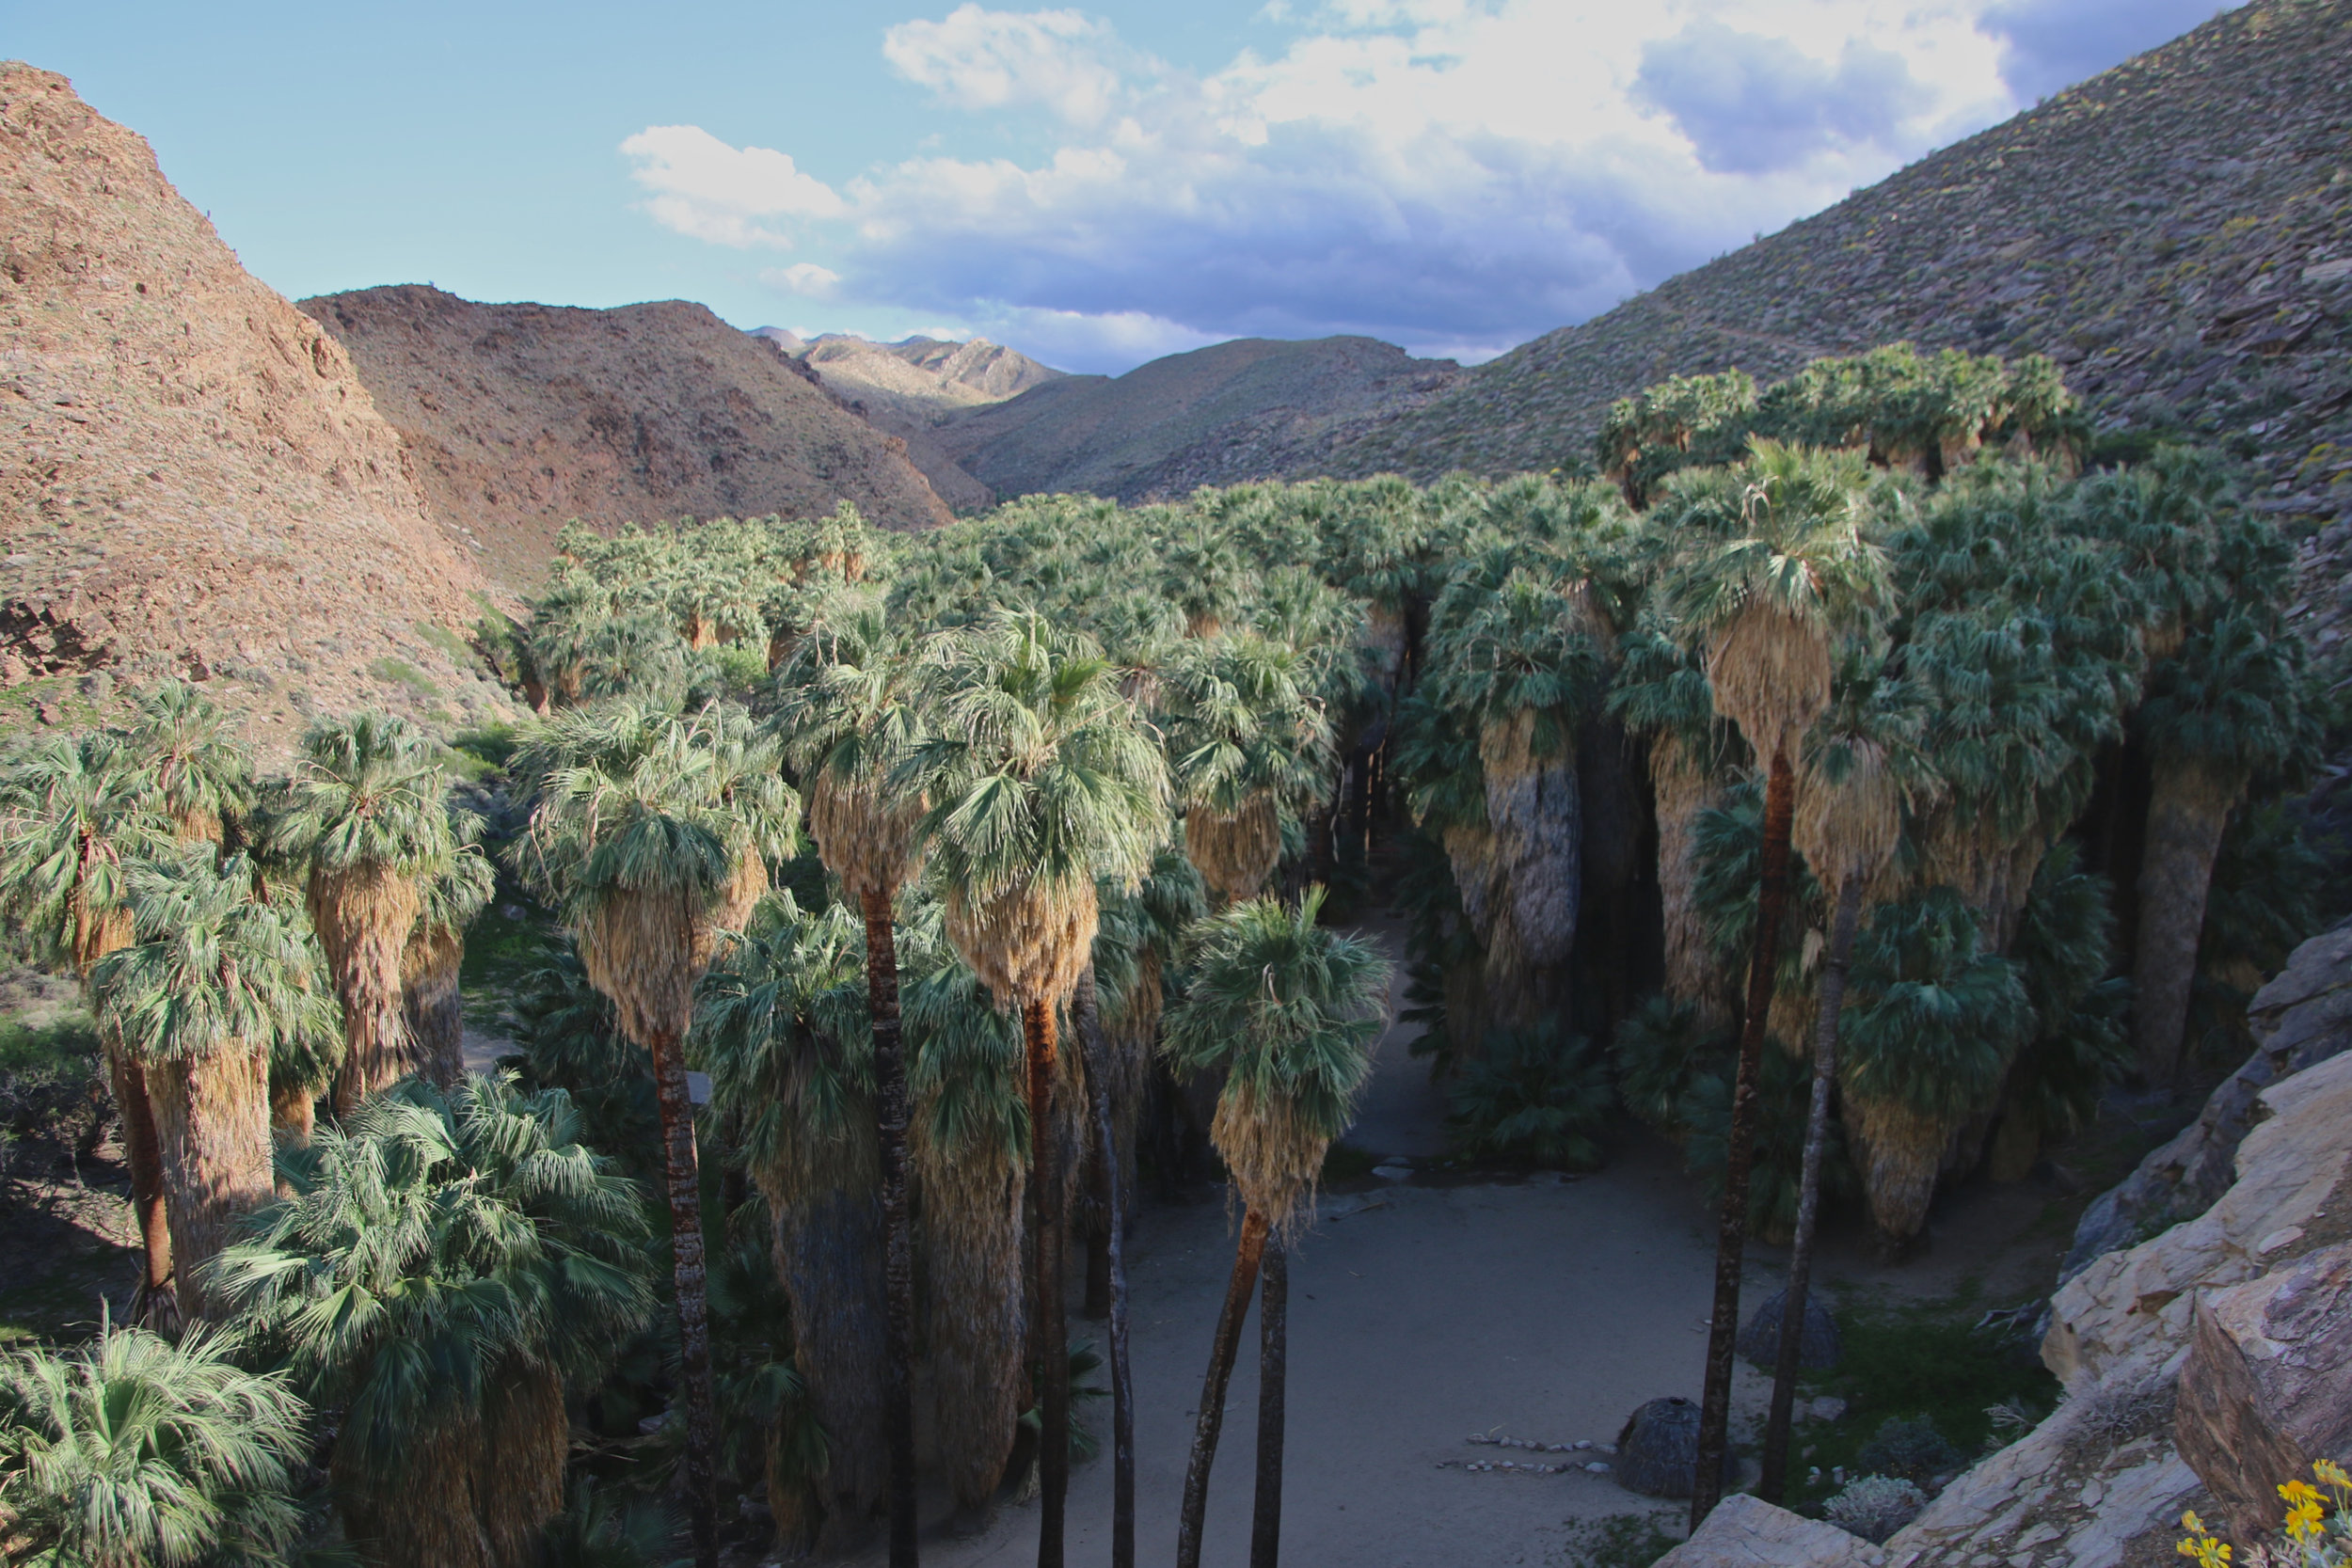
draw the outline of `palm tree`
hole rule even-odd
[[[900,788],[921,790],[930,802],[921,829],[943,899],[946,936],[995,999],[1022,1012],[1030,1123],[1037,1145],[1028,1180],[1033,1201],[1032,1267],[1042,1367],[1040,1568],[1060,1568],[1069,1438],[1066,1327],[1061,1297],[1062,1160],[1054,1136],[1057,1010],[1089,959],[1098,920],[1097,877],[1130,885],[1149,870],[1153,849],[1166,838],[1168,787],[1159,747],[1118,689],[1116,670],[1089,641],[1057,634],[1035,612],[1003,611],[968,632],[944,635],[927,658],[932,734],[901,770]]]
[[[127,905],[126,864],[171,840],[173,830],[138,777],[133,756],[118,737],[97,732],[40,743],[9,768],[0,787],[6,832],[0,832],[0,902],[46,954],[70,963],[86,986],[97,962],[133,940],[134,929]],[[142,1069],[114,1037],[103,1040],[110,1082],[122,1123],[133,1205],[143,1241],[143,1276],[133,1309],[135,1321],[167,1332],[177,1326],[170,1236],[152,1103]]]
[[[984,1524],[1012,1451],[1025,1401],[1023,1194],[1031,1148],[1025,1091],[1024,1041],[1019,1022],[998,1009],[942,933],[939,906],[930,902],[910,924],[905,1000],[914,1111],[911,1147],[923,1195],[928,1340],[932,1370],[937,1442],[959,1515],[967,1528]]]
[[[818,1492],[820,1550],[847,1549],[860,1539],[876,1503],[892,1491],[890,1332],[884,1278],[886,1247],[878,1143],[874,1064],[860,964],[858,918],[841,905],[806,916],[787,894],[775,894],[755,910],[740,942],[714,965],[701,990],[694,1044],[712,1079],[712,1108],[733,1121],[736,1143],[772,1215],[775,1270],[790,1304],[797,1368],[832,1451]]]
[[[253,1373],[238,1366],[225,1338],[193,1328],[175,1343],[150,1331],[107,1322],[93,1342],[69,1350],[35,1346],[11,1352],[0,1365],[0,1478],[11,1560],[67,1568],[193,1568],[228,1561],[278,1561],[296,1541],[305,1520],[293,1494],[308,1457],[307,1408],[278,1375]]]
[[[1349,1124],[1355,1096],[1371,1071],[1370,1048],[1384,1027],[1389,967],[1368,942],[1318,927],[1323,891],[1312,888],[1294,909],[1268,898],[1234,906],[1196,927],[1191,947],[1193,977],[1185,997],[1168,1015],[1166,1050],[1176,1063],[1197,1070],[1226,1069],[1212,1134],[1245,1207],[1233,1269],[1213,1346],[1186,1479],[1177,1552],[1178,1568],[1198,1568],[1209,1481],[1238,1334],[1267,1247],[1283,1248],[1311,1215],[1313,1186],[1327,1147]],[[1269,1568],[1279,1525],[1279,1444],[1261,1450],[1258,1524],[1252,1568]],[[1279,1293],[1262,1304],[1269,1350],[1281,1349]],[[1279,1436],[1281,1380],[1272,1383],[1261,1427]]]
[[[1653,612],[1623,641],[1621,667],[1609,693],[1608,709],[1635,732],[1645,735],[1658,838],[1657,869],[1662,909],[1666,995],[1695,1009],[1702,1024],[1709,1029],[1727,1027],[1732,1019],[1731,986],[1723,973],[1695,899],[1695,829],[1700,814],[1720,802],[1724,789],[1724,753],[1732,748],[1716,715],[1701,657],[1676,645]]]
[[[1871,626],[1886,596],[1885,563],[1864,531],[1870,511],[1867,460],[1855,453],[1815,453],[1758,440],[1743,471],[1740,531],[1702,544],[1670,584],[1669,596],[1687,644],[1704,644],[1708,680],[1717,711],[1738,726],[1768,777],[1756,950],[1750,971],[1726,1152],[1725,1189],[1719,1230],[1715,1294],[1692,1512],[1693,1528],[1712,1511],[1725,1454],[1757,1085],[1789,881],[1788,863],[1796,784],[1794,767],[1804,734],[1831,703],[1834,653],[1839,641]]]
[[[292,1193],[258,1216],[252,1235],[221,1255],[207,1287],[233,1313],[246,1354],[279,1362],[314,1402],[342,1412],[327,1477],[348,1537],[370,1568],[537,1568],[541,1528],[562,1509],[569,1440],[565,1387],[590,1386],[655,1311],[645,1275],[647,1224],[641,1191],[579,1141],[578,1115],[561,1090],[524,1095],[509,1078],[469,1077],[449,1094],[415,1079],[373,1099],[281,1162]]]
[[[403,1007],[402,956],[420,909],[420,881],[448,865],[457,847],[444,799],[446,783],[422,734],[402,718],[378,713],[316,721],[301,739],[302,756],[272,803],[266,841],[273,855],[307,867],[306,903],[342,1006],[347,1051],[335,1091],[335,1110],[347,1117],[361,1100],[416,1069]]]
[[[253,796],[249,752],[230,736],[226,717],[197,686],[169,677],[135,698],[136,715],[126,737],[154,807],[171,819],[183,840],[221,843],[226,820],[250,806]]]
[[[698,1560],[715,1563],[715,1436],[695,1130],[683,1057],[698,979],[767,888],[767,860],[789,852],[799,802],[776,771],[772,747],[753,737],[747,715],[717,706],[683,717],[624,701],[560,713],[528,732],[516,772],[537,794],[529,835],[516,848],[524,871],[560,910],[594,986],[612,1000],[623,1034],[650,1056],[660,1117],[684,1376],[688,1476]]]
[[[1472,854],[1455,859],[1464,907],[1486,943],[1489,1022],[1521,1027],[1564,1006],[1565,968],[1574,945],[1581,904],[1582,827],[1575,737],[1602,685],[1606,664],[1589,593],[1581,577],[1560,565],[1499,546],[1459,570],[1431,610],[1431,699],[1475,730],[1486,827]]]
[[[1841,1012],[1866,889],[1894,859],[1900,839],[1906,782],[1923,771],[1910,744],[1917,726],[1899,700],[1881,691],[1877,670],[1859,660],[1843,674],[1843,702],[1804,757],[1804,784],[1792,828],[1792,843],[1825,889],[1835,889],[1835,905],[1819,989],[1813,1069],[1795,1223],[1762,1453],[1761,1495],[1775,1500],[1784,1491],[1789,1427],[1801,1354],[1825,1151],[1829,1139]]]
[[[2282,771],[2315,751],[2301,642],[2278,626],[2275,606],[2235,602],[2214,621],[2191,633],[2178,653],[2158,666],[2138,717],[2152,758],[2152,800],[2139,880],[2140,912],[2134,973],[2133,1035],[2140,1072],[2150,1085],[2170,1085],[2177,1078],[2213,865],[2232,813],[2257,775]]]
[[[467,844],[421,882],[419,913],[402,951],[403,1012],[421,1071],[443,1089],[453,1088],[464,1071],[462,995],[460,986],[465,931],[495,894],[496,870],[476,846]]]
[[[1247,901],[1261,891],[1281,856],[1281,816],[1318,805],[1328,791],[1334,757],[1330,721],[1311,689],[1311,673],[1297,648],[1249,633],[1192,640],[1177,649],[1162,673],[1162,703],[1169,768],[1179,806],[1184,814],[1186,851],[1219,902]]]
[[[226,1245],[236,1221],[272,1197],[270,1064],[281,1043],[322,1034],[335,1025],[315,947],[300,925],[253,894],[253,868],[242,854],[215,867],[212,847],[199,844],[165,860],[134,862],[128,870],[126,898],[137,941],[104,958],[91,974],[92,988],[104,1025],[141,1067],[153,1107],[181,1313],[188,1321],[218,1318],[202,1279],[202,1266]]]
[[[914,1259],[907,1182],[908,1095],[893,923],[893,902],[920,868],[921,796],[898,797],[890,777],[921,737],[908,650],[888,634],[880,606],[869,603],[808,636],[780,679],[781,704],[774,724],[806,793],[810,830],[821,857],[863,918],[875,1086],[887,1292],[884,1410],[890,1467],[890,1550],[893,1568],[910,1568],[916,1560],[916,1490],[912,1382],[914,1309]]]

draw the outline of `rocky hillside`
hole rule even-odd
[[[301,304],[343,347],[379,407],[406,442],[427,505],[437,520],[473,545],[486,571],[510,589],[528,592],[543,572],[556,531],[573,517],[608,530],[628,521],[826,512],[847,498],[878,525],[905,529],[943,522],[950,515],[898,441],[845,409],[781,355],[695,304],[669,301],[603,310],[469,302],[428,287],[405,284],[314,298]]]
[[[948,505],[961,513],[987,507],[995,495],[959,466],[931,436],[932,427],[957,412],[1003,402],[1064,374],[1012,350],[979,338],[958,343],[918,336],[884,344],[849,334],[826,334],[805,341],[782,328],[763,327],[754,331],[809,372],[818,384],[876,427],[907,442],[909,456]]]
[[[1002,404],[952,417],[937,426],[933,437],[960,466],[1003,499],[1037,492],[1083,491],[1136,501],[1184,495],[1196,486],[1322,471],[1335,451],[1387,416],[1422,404],[1463,373],[1454,361],[1415,359],[1394,345],[1358,336],[1304,341],[1238,340],[1152,361],[1120,377],[1071,376],[1044,384]]]
[[[1438,396],[1349,442],[1329,460],[1339,474],[1396,470],[1424,478],[1459,467],[1490,473],[1549,466],[1585,453],[1609,402],[1668,375],[1739,367],[1771,380],[1812,357],[1908,338],[1925,346],[2054,355],[2107,427],[2188,430],[2258,459],[2271,508],[2352,532],[2352,8],[2337,0],[2257,0],[1726,257],[1680,276],[1586,324],[1552,332],[1466,374]]]
[[[425,510],[400,442],[335,339],[245,271],[207,220],[175,192],[144,139],[83,104],[63,77],[18,63],[0,64],[0,715],[62,723],[128,681],[177,673],[209,682],[264,745],[283,742],[309,711],[376,703],[455,722],[503,713],[503,697],[472,676],[455,630],[475,619],[485,582],[473,555]]]

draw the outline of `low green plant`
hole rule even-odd
[[[1910,1480],[1872,1473],[1857,1478],[1826,1502],[1824,1513],[1829,1522],[1851,1534],[1880,1544],[1919,1514],[1926,1505],[1926,1495]]]
[[[1615,1104],[1605,1060],[1584,1037],[1567,1035],[1555,1019],[1546,1019],[1534,1027],[1490,1035],[1484,1058],[1469,1064],[1449,1092],[1448,1130],[1459,1151],[1467,1156],[1550,1168],[1587,1170],[1597,1168],[1603,1159],[1598,1140]]]
[[[1325,1184],[1357,1179],[1369,1174],[1378,1162],[1378,1156],[1369,1151],[1343,1142],[1334,1142],[1327,1148],[1320,1180]]]
[[[1647,1568],[1678,1544],[1680,1538],[1667,1528],[1666,1516],[1656,1513],[1625,1513],[1582,1522],[1570,1541],[1566,1561],[1568,1568]]]
[[[421,671],[403,660],[388,657],[376,659],[369,667],[369,673],[376,679],[388,685],[398,685],[422,698],[437,699],[441,695],[438,686]]]
[[[1874,1435],[1856,1452],[1856,1464],[1870,1473],[1923,1482],[1937,1475],[1956,1471],[1964,1463],[1962,1453],[1938,1432],[1932,1420],[1926,1418],[1889,1417],[1882,1422]]]

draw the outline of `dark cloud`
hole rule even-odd
[[[1675,36],[1645,46],[1633,97],[1670,115],[1692,141],[1704,166],[1717,172],[1753,174],[1788,168],[1824,150],[1886,142],[1905,118],[1906,103],[1918,91],[1901,57],[1850,40],[1834,66],[1807,55],[1785,40],[1741,32],[1713,22],[1694,22]]]
[[[2002,75],[2017,98],[2028,103],[2076,83],[2174,38],[2233,6],[2211,0],[2000,0],[1985,11],[1978,24],[1983,32],[2003,40]]]

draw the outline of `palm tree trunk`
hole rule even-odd
[[[1236,1354],[1241,1325],[1256,1284],[1270,1228],[1266,1216],[1255,1211],[1245,1212],[1232,1275],[1216,1333],[1188,1464],[1178,1537],[1177,1568],[1199,1568],[1210,1474],[1218,1439],[1227,1390]]]
[[[907,1193],[906,1160],[908,1101],[891,902],[887,893],[868,888],[860,897],[866,939],[866,973],[877,1085],[882,1200],[883,1212],[886,1305],[883,1382],[885,1435],[890,1465],[890,1568],[914,1568],[918,1560],[915,1463],[912,1397],[914,1300],[913,1248]]]
[[[1815,1067],[1801,1169],[1800,1198],[1787,1281],[1772,1393],[1764,1437],[1758,1496],[1777,1504],[1784,1495],[1789,1436],[1818,1218],[1821,1170],[1828,1132],[1842,1005],[1859,918],[1864,879],[1849,875],[1840,887],[1820,990]]]
[[[1284,1246],[1275,1241],[1264,1254],[1261,1292],[1261,1376],[1256,1488],[1253,1511],[1250,1568],[1278,1568],[1283,1473],[1286,1376],[1287,1260]]]
[[[685,1409],[688,1506],[697,1568],[717,1568],[715,1464],[716,1439],[704,1244],[694,1120],[683,1059],[682,1039],[666,1030],[649,1042],[664,1149],[665,1179],[672,1226],[675,1290],[679,1329]]]
[[[1031,1182],[1037,1223],[1032,1238],[1034,1291],[1039,1316],[1037,1340],[1041,1374],[1039,1476],[1041,1490],[1039,1568],[1061,1568],[1064,1560],[1064,1520],[1069,1471],[1069,1392],[1066,1314],[1063,1299],[1063,1157],[1053,1103],[1056,1074],[1057,1025],[1053,1005],[1034,1000],[1024,1006],[1024,1027],[1033,1157]]]
[[[1719,1224],[1714,1297],[1691,1513],[1692,1530],[1704,1521],[1720,1497],[1723,1467],[1728,1448],[1728,1419],[1756,1126],[1757,1086],[1787,896],[1794,800],[1794,774],[1784,751],[1772,756],[1765,803],[1758,917],[1726,1145],[1725,1187]]]
[[[1105,1281],[1113,1407],[1114,1487],[1111,1558],[1112,1568],[1135,1568],[1135,1485],[1134,1417],[1130,1369],[1127,1282],[1123,1260],[1124,1213],[1110,1088],[1111,1064],[1101,1033],[1094,974],[1091,966],[1081,974],[1073,1004],[1092,1092],[1092,1111],[1104,1183]]]
[[[173,1282],[173,1257],[163,1181],[159,1139],[145,1071],[119,1041],[110,1039],[106,1052],[110,1074],[122,1119],[122,1139],[131,1180],[131,1196],[143,1244],[143,1277],[133,1309],[133,1320],[159,1333],[176,1333],[181,1320]]]
[[[2243,778],[2192,760],[2157,758],[2153,769],[2152,795],[2138,889],[2140,913],[2135,959],[2133,1029],[2141,1074],[2151,1085],[2171,1085],[2181,1066],[2187,1014],[2212,870],[2231,809],[2243,786]]]
[[[443,1089],[453,1087],[464,1073],[462,998],[460,977],[464,950],[462,933],[444,927],[426,925],[410,934],[402,958],[403,1012],[417,1069]]]
[[[231,1039],[208,1054],[152,1064],[147,1075],[153,1106],[163,1186],[166,1193],[180,1312],[186,1322],[206,1320],[203,1267],[227,1245],[236,1220],[274,1197],[266,1053]]]
[[[378,863],[365,862],[343,871],[314,865],[310,878],[307,904],[343,1010],[347,1050],[334,1090],[335,1113],[347,1117],[363,1098],[391,1084],[410,1070],[410,1044],[403,1007],[402,956],[420,904],[415,881]]]

